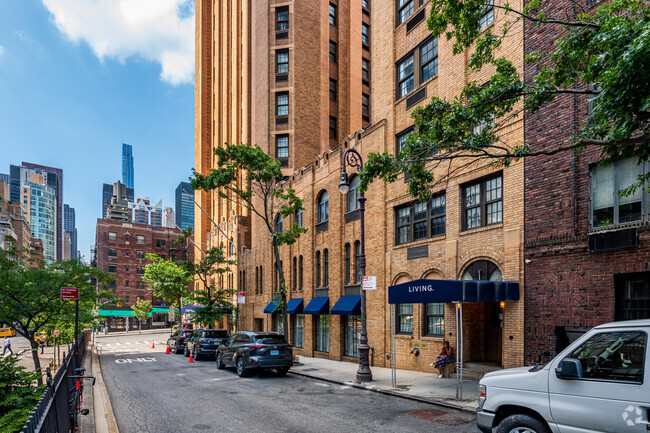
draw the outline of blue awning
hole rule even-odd
[[[282,311],[275,311],[278,306],[280,302],[281,301],[277,299],[273,299],[265,308],[263,313],[268,314],[280,313]]]
[[[193,310],[197,308],[201,308],[205,306],[202,305],[191,305],[183,307],[182,306],[181,313],[185,313]]]
[[[292,298],[294,299],[290,299],[287,303],[287,313],[290,314],[302,314],[303,312],[303,298]]]
[[[344,296],[340,297],[336,304],[332,308],[330,314],[335,315],[361,315],[361,296],[357,295],[353,296]]]
[[[519,283],[515,282],[471,280],[434,280],[420,279],[389,287],[388,304],[417,303],[487,302],[510,301],[519,301]]]
[[[304,314],[320,315],[329,314],[329,297],[316,297],[311,299],[311,300],[308,304],[304,309]]]

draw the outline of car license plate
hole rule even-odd
[[[279,351],[277,350],[271,350],[271,354],[272,356],[275,355],[279,355]]]

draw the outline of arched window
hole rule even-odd
[[[328,249],[323,250],[323,287],[328,287],[329,285],[329,258]]]
[[[304,286],[303,285],[303,257],[301,256],[299,256],[299,290],[302,291]]]
[[[283,229],[283,218],[281,214],[280,214],[276,217],[275,228],[275,232],[279,234],[282,233]]]
[[[360,185],[360,180],[359,176],[354,175],[351,179],[349,183],[350,184],[350,188],[347,194],[347,213],[358,209],[359,207],[358,197],[359,197],[358,193],[358,189]]]
[[[231,236],[230,241],[230,256],[235,255],[236,251],[236,246],[234,242],[233,243],[233,239]]]
[[[292,267],[293,272],[292,276],[293,284],[293,290],[294,292],[297,291],[297,259],[295,256],[293,259],[293,269]]]
[[[321,252],[317,250],[316,255],[316,287],[319,288],[321,287]]]
[[[323,191],[320,195],[318,201],[317,222],[320,223],[324,222],[328,220],[328,195],[327,191]]]
[[[345,284],[347,285],[351,284],[351,247],[349,243],[345,243]]]
[[[479,260],[470,264],[466,269],[462,276],[461,280],[480,280],[499,281],[503,281],[503,277],[501,272],[497,265],[487,260]]]
[[[296,223],[298,227],[303,227],[303,209],[299,210],[295,213],[295,223]]]
[[[359,241],[355,241],[354,245],[355,247],[355,284],[361,284],[362,271],[361,268],[360,261],[361,249],[361,245]]]

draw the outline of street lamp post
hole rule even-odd
[[[368,345],[366,311],[366,294],[361,285],[361,331],[358,348],[359,354],[359,365],[356,376],[357,382],[368,382],[372,381],[372,374],[369,363],[369,356],[370,346]],[[345,195],[349,192],[350,187],[346,171],[346,165],[355,168],[360,172],[363,167],[363,162],[360,154],[354,148],[350,148],[344,153],[341,180],[339,186],[340,192]],[[358,199],[359,205],[361,234],[360,235],[360,254],[358,259],[361,277],[365,276],[366,261],[365,254],[365,236],[364,215],[366,198],[362,192]]]

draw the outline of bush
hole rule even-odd
[[[24,367],[17,366],[18,358],[14,356],[8,356],[0,359],[0,432],[19,432],[27,421],[31,412],[35,407],[43,394],[45,386],[36,386],[36,382],[40,375],[39,373],[27,371]]]

